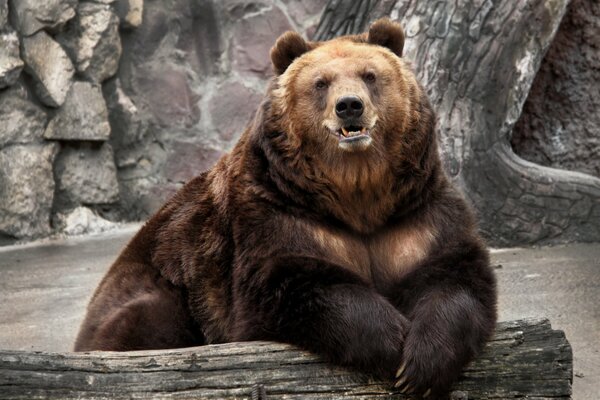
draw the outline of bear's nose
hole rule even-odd
[[[337,116],[342,119],[355,118],[360,117],[364,110],[364,105],[362,101],[358,96],[353,95],[341,96],[337,101],[335,108]]]

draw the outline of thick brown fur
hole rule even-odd
[[[223,157],[212,169],[189,182],[142,228],[120,255],[94,294],[75,347],[76,351],[152,349],[252,340],[273,340],[292,343],[325,356],[334,363],[350,366],[392,380],[400,367],[399,390],[441,398],[491,334],[496,320],[496,288],[486,249],[479,238],[471,211],[443,174],[437,150],[433,111],[413,72],[400,57],[405,38],[399,25],[386,20],[375,22],[369,33],[320,43],[306,42],[295,34],[284,34],[271,52],[276,75],[254,119],[230,154]],[[359,96],[365,109],[357,122],[370,128],[370,146],[353,151],[342,150],[341,121],[336,115],[337,100],[347,94]]]

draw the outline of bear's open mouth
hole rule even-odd
[[[349,139],[360,138],[360,137],[369,136],[369,130],[365,127],[351,125],[349,126],[340,128],[337,133],[338,135],[338,139],[345,141]]]
[[[370,134],[370,130],[362,126],[351,125],[342,127],[336,132],[339,143],[339,147],[344,150],[352,152],[368,148],[372,141]]]

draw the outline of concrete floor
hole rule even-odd
[[[0,247],[0,349],[39,350],[58,352],[71,350],[86,305],[95,287],[122,247],[139,227],[135,226],[112,233],[106,233],[101,236],[65,239],[15,246]],[[595,400],[600,398],[600,244],[574,244],[572,245],[533,249],[504,249],[492,251],[492,259],[498,276],[500,296],[499,307],[500,320],[545,316],[549,318],[554,328],[564,330],[574,349],[575,369],[573,398],[577,400]]]

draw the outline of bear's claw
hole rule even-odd
[[[407,379],[406,377],[402,377],[401,379],[397,381],[394,385],[395,388],[399,388],[401,386],[405,383]]]
[[[395,377],[396,377],[396,379],[400,378],[400,377],[403,373],[406,367],[406,362],[403,362],[399,369],[398,370]]]
[[[414,390],[412,385],[407,385],[405,388],[400,391],[400,393],[405,394],[411,394],[415,391]]]

